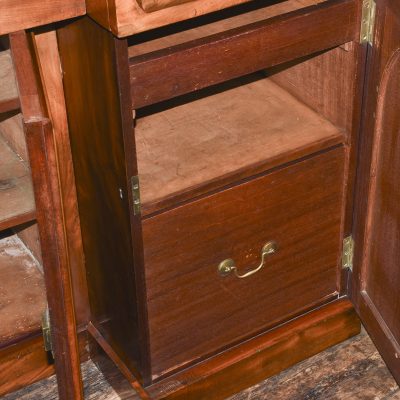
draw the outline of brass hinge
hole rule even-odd
[[[370,44],[372,47],[373,41],[374,26],[375,20],[376,8],[376,4],[374,0],[363,0],[362,9],[362,14],[360,34],[360,44]]]
[[[349,268],[347,269],[353,270],[353,266],[354,246],[354,241],[351,235],[347,237],[343,239],[342,261],[342,268],[345,269]]]
[[[134,215],[139,215],[141,211],[140,191],[139,180],[138,176],[133,176],[131,179],[131,186],[133,201],[133,211]]]
[[[50,351],[54,358],[51,336],[50,318],[48,305],[42,315],[42,330],[44,342],[44,347],[46,351]]]

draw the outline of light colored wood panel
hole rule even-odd
[[[187,42],[235,28],[283,14],[322,2],[325,0],[288,0],[265,7],[234,16],[226,18],[220,21],[207,23],[197,27],[177,32],[154,39],[146,40],[140,39],[135,44],[135,37],[130,38],[129,56],[133,57],[183,43]]]
[[[35,42],[47,106],[53,126],[54,136],[59,166],[63,166],[58,171],[60,188],[63,206],[63,213],[66,243],[72,280],[76,318],[78,326],[86,326],[89,318],[89,304],[80,223],[78,211],[74,173],[69,138],[68,125],[64,93],[57,42],[55,31],[35,35]]]
[[[46,297],[44,279],[38,267],[37,262],[16,235],[0,239],[0,317],[1,321],[0,328],[0,343],[9,342],[14,340],[19,337],[24,336],[36,331],[40,331],[41,325],[41,315],[46,306]]]
[[[336,48],[314,57],[302,61],[284,65],[276,69],[277,72],[271,76],[272,80],[309,106],[326,117],[326,118],[339,127],[346,130],[350,136],[352,129],[352,124],[354,101],[355,86],[357,82],[355,53],[352,43],[347,43],[345,46]]]
[[[158,10],[185,3],[190,1],[192,0],[138,0],[138,2],[143,9],[147,12],[157,11]]]
[[[19,155],[24,161],[28,161],[28,152],[27,152],[25,136],[23,129],[22,115],[19,113],[9,117],[0,122],[0,134],[6,141],[13,151]]]
[[[272,165],[299,156],[299,151],[310,152],[341,139],[343,135],[337,128],[268,79],[259,79],[241,86],[230,88],[225,91],[137,119],[136,138],[142,202],[144,206],[161,200],[235,172],[248,169],[270,160]]]
[[[13,229],[14,231],[25,245],[32,253],[35,258],[38,262],[38,266],[43,273],[42,263],[43,263],[41,252],[40,240],[39,235],[38,227],[37,223],[29,223],[17,227]]]
[[[9,50],[0,51],[0,112],[4,112],[16,109],[19,105],[18,94],[13,66],[12,61],[11,54]],[[1,7],[1,0],[0,2],[0,15],[2,15],[3,11]],[[1,21],[0,24],[1,27]]]
[[[0,0],[0,35],[38,26],[79,16],[85,14],[85,4],[84,0],[46,0],[42,1],[34,0]]]
[[[393,400],[400,400],[400,390],[366,332],[363,329],[361,334],[314,356],[286,370],[278,375],[271,377],[229,398],[229,400],[280,400],[284,399],[297,400],[311,399],[316,400],[338,399],[355,400],[378,399]],[[89,361],[83,365],[85,392],[88,400],[140,400],[139,395],[131,388],[126,380],[110,362],[105,369],[100,372],[93,362]],[[56,396],[56,383],[54,378],[50,378],[6,396],[3,400],[53,400]]]
[[[8,228],[34,219],[35,215],[35,207],[32,184],[30,173],[26,163],[14,153],[4,140],[0,136],[0,230]]]

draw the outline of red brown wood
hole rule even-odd
[[[141,214],[146,217],[236,183],[242,180],[344,142],[346,140],[343,131],[310,109],[262,74],[258,73],[219,85],[215,88],[204,91],[201,95],[193,94],[185,102],[181,101],[173,107],[152,107],[152,113],[146,115],[149,110],[137,113],[135,135],[140,181]],[[316,84],[309,79],[309,92]]]
[[[353,40],[357,31],[357,3],[353,0],[335,0],[269,19],[191,42],[130,59],[130,65],[132,104],[134,109],[155,103],[269,67]],[[336,21],[342,21],[339,25]]]
[[[343,299],[324,306],[319,309],[270,331],[238,346],[227,350],[183,371],[162,380],[145,388],[138,388],[136,379],[129,374],[128,381],[133,382],[132,386],[142,399],[166,400],[189,399],[198,400],[206,398],[212,400],[223,399],[289,367],[300,361],[344,340],[360,332],[360,323],[354,310],[348,300]],[[93,326],[89,325],[89,331],[102,348],[109,354],[121,371],[125,368],[123,364],[112,351],[107,343]]]
[[[58,162],[61,167],[58,172],[60,181],[59,185],[63,207],[63,215],[68,255],[68,260],[71,276],[75,310],[78,328],[86,327],[90,317],[90,312],[83,250],[75,184],[68,130],[68,125],[59,56],[55,31],[47,31],[43,32],[35,32],[34,40],[37,58],[44,89],[46,103],[52,123]]]
[[[338,296],[337,278],[338,280],[344,168],[344,150],[340,147],[223,191],[143,220],[143,235],[152,371],[153,379],[256,334],[319,304]],[[222,277],[218,275],[217,268],[220,262],[229,258],[233,258],[241,273],[251,270],[261,262],[260,250],[270,240],[276,241],[279,250],[265,260],[265,267],[254,276],[241,280],[234,276]]]
[[[0,35],[2,35],[42,25],[48,24],[52,22],[59,21],[85,14],[85,0],[47,0],[43,1],[33,0],[0,0]]]
[[[75,400],[83,398],[82,384],[80,374],[80,359],[68,262],[68,254],[66,249],[62,207],[59,189],[58,165],[51,122],[46,118],[48,114],[46,107],[37,64],[34,60],[32,43],[23,31],[10,35],[10,40],[13,59],[19,61],[16,65],[16,73],[24,122],[34,187],[37,215],[43,260],[43,264],[52,330],[52,339],[54,351],[59,393],[61,398]]]
[[[187,399],[199,400],[206,398],[210,400],[223,399],[270,376],[274,375],[298,362],[346,339],[359,333],[360,325],[358,318],[351,305],[347,300],[340,300],[284,325],[267,333],[224,352],[192,368],[185,370],[145,389],[154,400],[166,399],[170,400]]]
[[[61,28],[57,33],[62,65],[72,153],[74,166],[87,274],[92,323],[107,340],[113,349],[130,368],[142,371],[144,381],[148,380],[146,325],[144,321],[146,317],[145,304],[143,297],[144,287],[142,274],[140,222],[130,211],[133,207],[130,178],[137,174],[133,135],[133,124],[129,94],[127,43],[123,40],[118,40],[87,17]]]
[[[56,372],[54,362],[50,356],[44,350],[43,337],[41,331],[34,334],[0,349],[0,396],[13,392],[50,376]],[[88,344],[88,338],[87,331],[81,331],[78,336],[80,357],[82,362],[87,361],[89,355],[87,350]]]
[[[149,398],[146,392],[142,387],[139,381],[136,377],[138,377],[141,375],[136,370],[134,374],[130,369],[129,369],[101,334],[91,322],[88,325],[88,332],[101,348],[107,355],[115,364],[122,374],[139,395],[141,399],[147,400]]]
[[[399,266],[400,252],[399,239],[400,217],[400,195],[398,181],[400,170],[400,148],[399,143],[400,121],[398,108],[400,101],[400,9],[396,1],[384,0],[377,2],[377,8],[374,43],[370,54],[363,137],[359,161],[361,174],[358,183],[355,233],[356,245],[356,261],[354,275],[353,297],[364,324],[371,335],[396,379],[400,383],[400,320],[399,316],[400,304],[400,273]]]
[[[0,350],[0,396],[19,389],[25,386],[32,384],[37,381],[46,378],[55,372],[54,366],[49,359],[47,354],[44,350],[43,338],[40,331],[37,335],[16,343]]]

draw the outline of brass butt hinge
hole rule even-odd
[[[348,269],[353,270],[353,266],[354,246],[354,241],[352,236],[349,236],[343,239],[342,260],[342,268],[344,269]]]
[[[51,336],[50,318],[48,305],[42,315],[42,330],[44,342],[44,347],[47,352],[51,352],[54,358]]]
[[[133,176],[131,179],[131,186],[133,202],[133,211],[134,215],[139,215],[141,212],[140,190],[139,180],[138,176]]]
[[[376,10],[376,4],[374,0],[363,0],[362,7],[361,29],[360,30],[360,44],[368,44],[372,46],[373,42],[374,27]]]

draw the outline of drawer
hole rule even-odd
[[[144,257],[150,343],[150,355],[153,379],[167,372],[209,355],[291,318],[316,305],[338,296],[337,285],[339,270],[342,203],[344,182],[344,148],[337,147],[328,151],[219,192],[143,220]],[[276,252],[265,256],[263,267],[256,273],[245,278],[238,278],[234,271],[224,277],[218,273],[218,267],[222,260],[233,259],[239,275],[248,272],[261,264],[261,250],[264,244],[273,240],[277,246]]]

